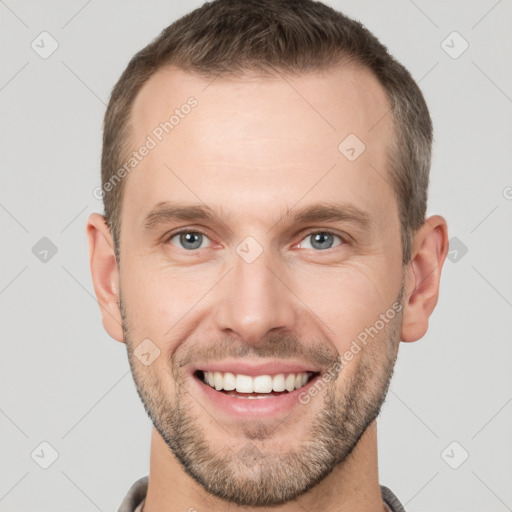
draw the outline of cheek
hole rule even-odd
[[[393,318],[389,314],[386,321],[379,319],[352,338],[351,342],[344,347],[344,351],[340,353],[341,364],[342,368],[338,388],[343,395],[353,382],[358,382],[366,388],[366,393],[372,393],[376,390],[383,389],[384,384],[390,377],[396,358],[399,340],[397,336],[400,319],[399,314]]]
[[[171,359],[172,355],[185,335],[182,330],[182,319],[191,305],[187,303],[180,291],[169,285],[162,279],[157,279],[148,272],[132,269],[126,264],[126,276],[138,276],[137,279],[129,277],[122,282],[123,301],[125,304],[130,341],[133,347],[133,364],[138,366],[137,372],[142,382],[153,383],[152,387],[158,383],[167,393],[174,396],[176,384]]]
[[[304,301],[308,308],[314,314],[308,313],[315,323],[319,323],[324,330],[327,337],[332,340],[339,353],[346,351],[353,340],[367,328],[371,327],[392,305],[394,299],[393,292],[396,283],[382,282],[383,276],[369,268],[362,265],[352,265],[337,269],[331,269],[325,277],[317,276],[315,280],[298,278],[297,283],[301,280],[305,284],[295,289],[300,289],[299,297],[308,297]]]
[[[174,332],[179,332],[182,322],[193,306],[208,289],[204,281],[176,271],[150,266],[148,260],[148,264],[134,265],[126,264],[123,282],[123,297],[127,303],[130,316],[130,327],[140,336],[164,340],[176,337]]]

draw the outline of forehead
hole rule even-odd
[[[214,206],[223,201],[223,210],[229,210],[229,202],[244,215],[246,209],[256,208],[273,200],[281,204],[288,197],[287,207],[306,195],[324,194],[330,200],[347,193],[356,201],[380,203],[383,208],[394,198],[387,179],[387,152],[392,136],[389,103],[385,91],[370,71],[350,66],[298,75],[277,75],[270,77],[249,76],[242,78],[211,77],[206,78],[172,67],[162,69],[152,76],[140,91],[133,105],[131,117],[131,146],[135,151],[151,138],[153,147],[130,174],[125,187],[123,209],[133,207],[141,214],[156,203],[176,198],[197,203],[197,198]]]

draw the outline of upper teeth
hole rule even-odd
[[[204,371],[204,382],[218,390],[223,390],[228,391],[236,389],[237,392],[244,393],[269,393],[273,391],[280,392],[286,390],[290,392],[305,385],[312,374],[311,372],[305,372],[294,374],[278,374],[274,376],[266,375],[261,375],[254,377],[241,374],[235,374],[228,372],[212,372]]]

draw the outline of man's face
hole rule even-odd
[[[198,103],[149,153],[126,179],[122,208],[120,284],[124,339],[138,392],[156,428],[188,474],[210,492],[230,502],[250,506],[273,505],[292,500],[323,479],[337,464],[344,461],[379,411],[391,377],[400,337],[401,314],[396,313],[403,289],[399,219],[396,199],[390,186],[386,152],[392,136],[385,91],[368,71],[349,68],[292,77],[206,80],[173,68],[159,72],[148,81],[134,103],[132,148],[140,147],[159,125],[193,96]],[[257,398],[255,394],[217,391],[202,380],[199,370],[225,363],[224,371],[247,375],[249,366],[269,365],[258,374],[287,377],[293,367],[313,372],[314,379],[298,390]],[[212,218],[177,218],[149,213],[175,207],[199,206],[213,211]],[[298,214],[317,205],[337,207],[343,213],[336,218],[297,218]],[[148,349],[143,357],[137,348],[144,339]],[[349,362],[344,354],[352,349],[353,356]]]

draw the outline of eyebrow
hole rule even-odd
[[[158,202],[155,206],[145,217],[142,224],[143,231],[149,231],[154,229],[162,224],[169,223],[173,221],[190,221],[203,220],[213,222],[218,222],[219,218],[211,208],[205,205],[186,205],[176,204],[169,202]]]
[[[368,213],[353,205],[348,204],[328,203],[323,202],[311,205],[297,210],[293,207],[287,208],[283,216],[275,223],[271,229],[277,224],[282,221],[298,224],[318,222],[349,222],[369,231],[373,225],[371,217]],[[185,205],[166,201],[157,203],[153,209],[146,215],[142,223],[142,230],[147,231],[153,230],[161,225],[176,221],[194,221],[201,220],[224,225],[219,216],[213,209],[205,205]]]
[[[298,224],[318,222],[333,222],[340,221],[353,223],[364,229],[370,229],[372,225],[372,221],[370,215],[366,212],[355,206],[346,204],[318,203],[296,211],[296,213],[292,213],[294,209],[287,209],[283,218],[285,220],[291,220]]]

